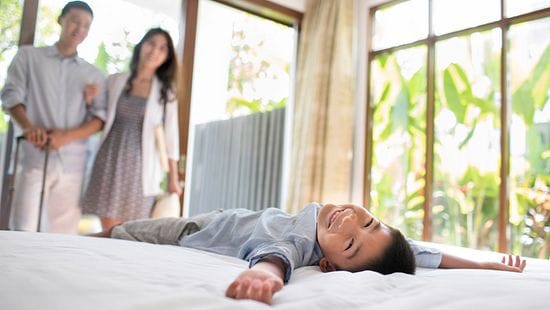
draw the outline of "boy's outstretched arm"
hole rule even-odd
[[[508,262],[505,255],[500,262],[478,262],[447,254],[443,253],[441,261],[439,268],[455,269],[459,268],[476,269],[485,269],[506,271],[517,272],[523,272],[526,265],[526,261],[522,259],[518,256],[515,257],[515,262],[513,256],[508,254]]]
[[[235,299],[251,299],[269,304],[271,304],[273,295],[278,291],[281,290],[284,284],[283,280],[284,278],[285,264],[281,259],[273,256],[268,256],[260,261],[249,269],[241,273],[230,285],[226,291],[226,296]]]

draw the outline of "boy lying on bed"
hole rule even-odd
[[[525,267],[525,260],[502,257],[502,262],[476,262],[445,254],[433,249],[424,248],[411,241],[407,241],[399,231],[383,223],[364,208],[352,204],[339,205],[311,203],[299,213],[293,216],[274,208],[258,211],[234,209],[203,214],[189,219],[175,218],[150,219],[127,222],[92,236],[108,237],[153,243],[179,245],[240,258],[248,261],[250,268],[242,273],[231,283],[226,292],[226,296],[237,299],[252,299],[270,304],[274,293],[280,290],[289,279],[294,269],[303,266],[319,265],[323,272],[339,270],[353,271],[371,270],[386,274],[397,272],[415,274],[415,265],[430,268],[477,268],[521,272]]]

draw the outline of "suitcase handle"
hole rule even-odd
[[[38,215],[37,232],[40,232],[41,220],[42,216],[43,202],[45,189],[45,185],[47,170],[51,138],[47,137],[46,142],[44,146],[45,155],[43,169],[43,173],[41,190],[40,197]],[[15,184],[15,178],[17,170],[19,147],[21,141],[26,139],[24,135],[16,137],[16,147],[14,165],[13,176],[11,180],[10,189],[10,195],[13,195]]]
[[[16,137],[16,142],[18,143],[23,140],[26,140],[26,137],[23,135],[19,135],[21,136]],[[50,137],[47,137],[46,139],[46,143],[45,145],[49,147],[50,141]]]

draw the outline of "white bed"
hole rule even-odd
[[[233,258],[175,246],[165,246],[110,239],[37,233],[0,231],[0,309],[250,309],[261,309],[269,306],[252,301],[239,301],[223,297],[226,287],[247,266],[246,262]],[[306,267],[296,270],[290,282],[274,298],[273,307],[279,309],[492,309],[550,309],[550,262],[546,260],[529,259],[524,274],[481,270],[436,270],[420,269],[415,276],[396,274],[385,276],[372,272],[351,273],[347,272],[321,273],[317,267]],[[477,259],[498,259],[497,254],[454,247],[444,247],[447,251]]]

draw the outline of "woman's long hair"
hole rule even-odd
[[[149,30],[135,47],[133,53],[130,65],[130,75],[126,87],[126,91],[130,92],[132,88],[131,82],[135,78],[140,58],[140,52],[144,42],[148,41],[153,35],[161,34],[166,38],[168,47],[168,54],[164,63],[156,70],[155,74],[161,82],[162,86],[160,91],[161,99],[161,104],[165,104],[173,98],[167,98],[170,96],[174,96],[173,86],[174,86],[177,68],[177,61],[173,42],[168,32],[160,28],[153,28]]]

